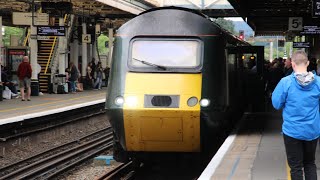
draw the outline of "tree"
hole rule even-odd
[[[8,26],[4,27],[4,31],[3,42],[4,46],[10,46],[10,36],[13,35],[18,36],[21,43],[23,41],[24,35],[24,29],[20,28],[12,27],[6,27]]]
[[[218,24],[223,28],[234,34],[235,34],[235,30],[234,30],[235,28],[233,22],[231,20],[227,20],[222,18],[216,18],[218,19],[213,19],[214,22]]]
[[[107,55],[108,51],[108,48],[105,46],[106,42],[110,41],[109,40],[107,36],[102,34],[98,37],[98,50],[100,55]]]

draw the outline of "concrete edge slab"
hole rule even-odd
[[[222,161],[224,157],[233,143],[237,135],[241,125],[246,116],[246,114],[245,113],[239,122],[236,127],[237,127],[227,138],[214,156],[209,163],[198,179],[199,180],[210,180],[213,175],[218,167]]]
[[[72,105],[73,106],[68,106],[51,110],[45,111],[29,114],[19,116],[10,118],[2,119],[0,119],[0,125],[2,125],[17,122],[22,121],[28,119],[35,118],[52,114],[60,113],[63,112],[76,109],[79,108],[93,105],[105,102],[106,101],[105,97],[104,99],[97,100],[84,103]]]

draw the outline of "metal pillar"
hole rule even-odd
[[[273,60],[273,42],[270,42],[270,59],[269,59],[271,63]]]
[[[59,38],[58,50],[59,54],[59,74],[65,74],[65,68],[66,54],[66,50],[65,46],[66,48],[65,39],[67,37],[61,36]],[[60,26],[64,26],[64,18],[59,18],[59,24]]]
[[[89,44],[88,50],[89,48],[88,58],[88,62],[91,62],[93,57],[93,45],[91,44]]]
[[[35,26],[31,25],[30,44],[29,42],[30,50],[30,61],[32,70],[31,85],[31,96],[38,96],[39,94],[39,88],[38,73],[40,73],[40,70],[38,70],[37,55],[38,50],[37,39],[37,29]]]
[[[72,55],[72,56],[71,60],[74,64],[78,69],[79,55],[79,43],[78,39],[74,39],[73,44],[73,50],[71,51]]]
[[[113,36],[114,38],[113,34],[114,36],[113,32],[113,28],[109,28],[108,31],[108,36],[109,40],[108,44],[109,48],[108,55],[108,63],[107,63],[110,68],[111,65],[112,54],[113,46]]]
[[[1,47],[2,47],[2,16],[0,16],[0,101],[4,100],[3,99],[2,95],[3,89],[1,75],[1,69],[2,71],[1,67],[3,59]]]
[[[95,60],[99,60],[97,53],[97,39],[94,39],[93,47],[92,52],[92,56]]]
[[[86,73],[86,68],[88,60],[86,59],[88,58],[87,55],[87,43],[83,42],[82,43],[82,74],[81,72],[82,76],[82,79],[85,79]],[[82,32],[83,34],[87,34],[87,28],[86,23],[82,23]]]

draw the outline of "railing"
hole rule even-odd
[[[53,52],[57,39],[56,35],[54,38],[53,45],[52,45],[50,53],[48,59],[47,64],[45,69],[44,74],[47,74],[48,69],[50,62]]]
[[[44,74],[47,74],[48,69],[51,61],[52,57],[55,57],[53,56],[54,50],[54,49],[56,46],[57,41],[58,43],[57,36],[55,36],[54,39],[51,49],[48,59],[47,64],[45,69]],[[66,14],[64,18],[64,23],[66,22],[68,15]]]
[[[26,45],[29,39],[31,33],[31,29],[30,31],[28,27],[27,30],[28,31],[27,35],[24,40],[23,45],[23,46],[27,46]]]

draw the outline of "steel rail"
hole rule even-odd
[[[80,143],[82,141],[91,137],[99,134],[103,132],[103,131],[107,131],[111,129],[111,126],[109,126],[105,128],[104,129],[93,132],[87,135],[81,137],[77,139],[70,142],[68,142],[56,147],[54,147],[46,151],[42,152],[30,157],[17,162],[13,163],[2,168],[0,168],[0,175],[2,175],[9,174],[5,172],[11,172],[17,169],[21,168],[41,159],[43,157],[48,157],[50,153],[51,154],[64,148],[66,148],[69,146]]]
[[[106,180],[120,179],[120,175],[121,176],[124,174],[130,175],[131,176],[133,172],[130,170],[132,170],[132,166],[133,162],[131,161],[127,163],[123,163],[117,166],[117,167],[110,171],[104,174],[97,179],[98,180],[103,180],[108,179]],[[127,173],[125,172],[129,171],[131,172]]]
[[[113,137],[112,136],[112,132],[109,133],[94,140],[88,142],[77,147],[75,147],[51,156],[24,167],[4,176],[0,178],[1,180],[6,179],[28,179],[32,178],[33,179],[38,176],[43,174],[47,174],[58,166],[59,164],[70,161],[70,159],[74,159],[81,156],[81,154],[86,153],[92,149],[96,149],[100,146],[104,147],[102,146],[111,145],[107,147],[110,147],[111,149]],[[92,152],[91,155],[86,155],[86,157],[92,157]]]

